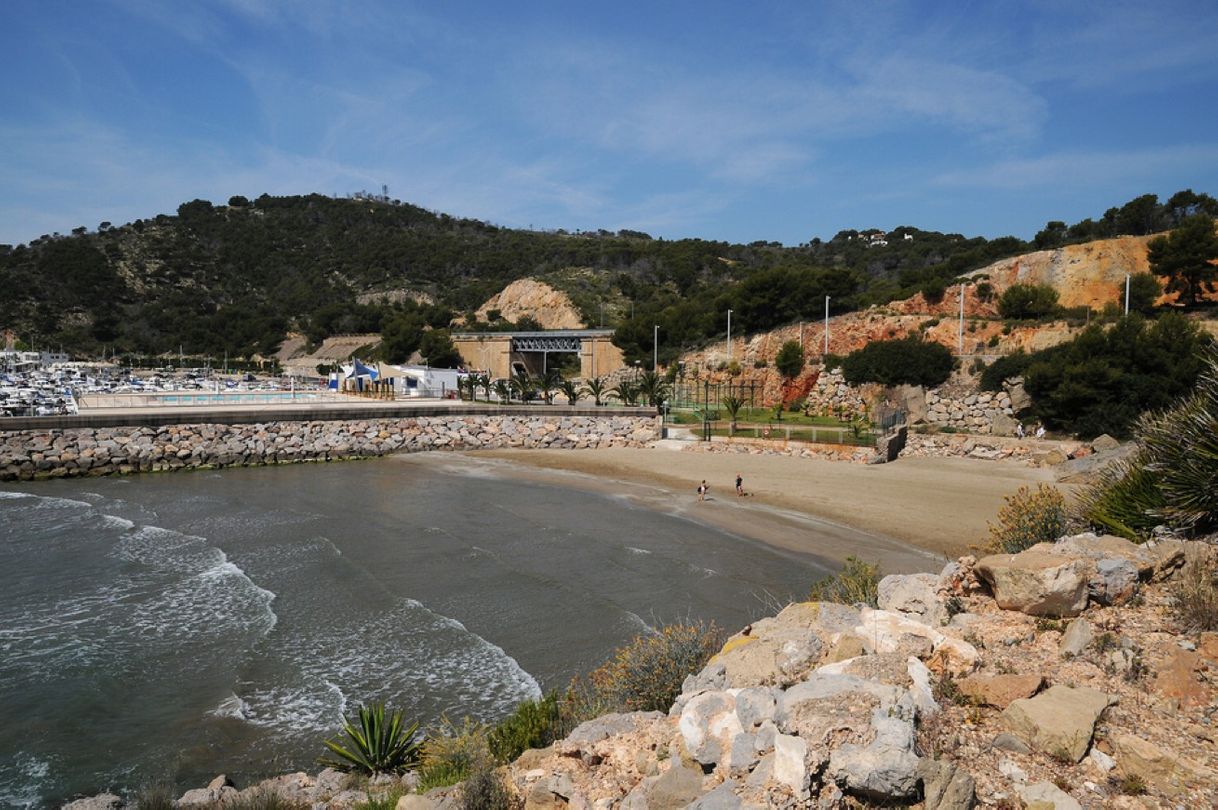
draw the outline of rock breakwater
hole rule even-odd
[[[572,448],[639,447],[660,437],[654,417],[613,415],[595,416],[466,414],[457,415],[349,420],[283,421],[243,424],[186,423],[160,426],[128,426],[0,431],[0,481],[69,477],[365,458],[404,452],[501,448]]]

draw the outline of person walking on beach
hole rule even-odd
[[[735,484],[736,492],[738,497],[745,495],[742,485],[743,481],[742,477],[738,471],[735,480]]]
[[[705,480],[702,480],[701,484],[699,485],[698,490],[699,501],[705,501],[705,497],[707,492],[709,488]]]

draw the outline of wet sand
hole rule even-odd
[[[944,561],[971,552],[988,537],[987,522],[993,520],[1004,499],[1021,486],[1053,481],[1053,471],[1012,462],[953,458],[906,458],[881,466],[775,456],[696,452],[678,450],[620,448],[601,450],[501,450],[458,453],[494,474],[523,476],[549,483],[628,497],[645,505],[792,551],[839,562],[852,555],[879,562],[886,572],[938,571]],[[711,485],[708,500],[699,503],[695,488],[703,478]],[[738,472],[743,478],[747,497],[736,496],[733,482]],[[420,462],[418,456],[397,458]]]

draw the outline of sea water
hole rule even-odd
[[[0,485],[0,806],[44,806],[80,794],[160,784],[186,790],[225,772],[241,785],[275,773],[315,768],[322,741],[363,701],[385,700],[428,727],[443,717],[490,721],[603,662],[612,650],[663,622],[708,620],[732,631],[801,593],[823,572],[812,560],[786,554],[672,515],[642,509],[625,499],[529,482],[505,467],[384,461]]]

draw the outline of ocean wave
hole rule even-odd
[[[212,710],[208,714],[215,717],[230,718],[244,720],[248,719],[249,707],[240,697],[235,694],[231,694],[225,698]]]
[[[26,752],[19,752],[0,766],[0,807],[28,808],[40,805],[42,798],[43,787],[51,770],[51,762]]]

